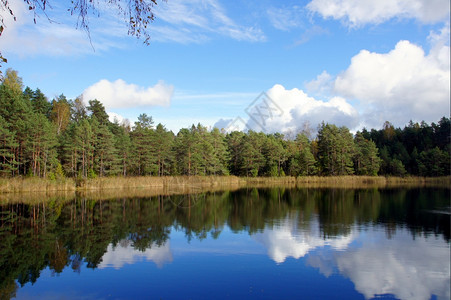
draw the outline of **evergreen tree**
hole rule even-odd
[[[226,135],[227,152],[229,153],[230,157],[229,161],[228,168],[231,174],[239,176],[242,168],[241,163],[241,157],[243,142],[245,135],[245,133],[239,131],[235,131],[230,133]]]
[[[154,157],[151,151],[151,148],[154,140],[153,123],[152,117],[148,116],[145,114],[141,114],[138,119],[131,133],[134,166],[136,174],[140,176],[143,175],[150,175],[156,172],[156,168],[154,168]]]
[[[166,129],[160,122],[156,127],[155,133],[155,137],[153,149],[154,154],[156,157],[157,172],[156,175],[159,176],[170,175],[171,173],[172,166],[174,162],[173,152],[174,140],[174,136],[172,132],[166,130]]]
[[[262,152],[263,148],[264,134],[262,133],[257,133],[253,131],[249,131],[248,135],[245,135],[242,141],[241,150],[242,148],[240,159],[241,173],[240,175],[255,177],[260,174],[265,163],[265,159]]]
[[[354,163],[356,174],[361,175],[367,175],[376,176],[379,170],[380,166],[380,159],[378,156],[378,150],[374,142],[369,140],[365,139],[362,133],[357,132],[355,139],[356,150],[354,156]]]
[[[177,135],[175,141],[175,150],[177,167],[179,174],[188,175],[188,176],[195,175],[201,175],[205,170],[205,165],[202,161],[205,155],[205,150],[201,150],[209,145],[207,143],[201,144],[201,134],[202,128],[196,128],[193,124],[191,128],[192,129],[182,128]]]
[[[31,171],[34,176],[46,177],[51,164],[57,157],[56,148],[57,145],[56,132],[54,128],[45,115],[41,113],[36,113],[32,115],[30,122],[30,129],[29,134],[30,136],[28,148],[31,167]]]
[[[227,147],[224,134],[220,132],[218,128],[213,128],[211,134],[211,141],[213,150],[213,154],[215,158],[213,162],[211,167],[211,171],[213,175],[228,175],[229,171],[227,167],[229,162],[230,156]]]
[[[297,135],[295,142],[296,148],[297,150],[296,155],[294,158],[294,168],[296,176],[308,176],[315,175],[317,172],[316,161],[311,150],[311,145],[306,135],[302,133]]]
[[[67,127],[70,121],[70,105],[68,101],[65,96],[62,94],[61,95],[52,101],[51,118],[51,119],[53,123],[57,129],[57,134],[60,135]]]
[[[117,154],[118,164],[120,167],[120,173],[123,176],[127,176],[129,167],[132,165],[132,148],[131,150],[132,145],[130,135],[130,127],[125,124],[120,125],[116,120],[113,124],[113,133],[115,137],[115,147],[117,150]]]
[[[46,96],[43,94],[39,88],[37,88],[33,93],[31,99],[32,107],[34,112],[42,114],[48,118],[50,117],[50,113],[52,108],[51,104],[48,100]]]
[[[15,135],[15,140],[18,146],[13,149],[14,151],[13,155],[17,168],[15,168],[15,175],[21,174],[23,175],[27,173],[27,159],[26,155],[27,151],[27,145],[29,138],[28,131],[30,127],[31,109],[31,103],[24,98],[22,91],[22,79],[18,76],[16,71],[8,69],[1,85],[0,86],[0,116],[2,116],[6,122],[9,131]]]
[[[282,137],[274,135],[270,135],[266,137],[263,143],[263,154],[266,160],[264,173],[269,176],[281,176],[285,175],[285,174],[282,168],[283,165],[287,159],[288,154],[283,144],[284,144]]]
[[[89,100],[89,105],[86,109],[91,113],[91,117],[95,117],[100,125],[110,125],[109,117],[105,110],[105,108],[101,102],[96,99],[92,100]]]
[[[90,123],[87,119],[83,119],[78,123],[76,125],[74,135],[75,148],[74,149],[76,152],[74,156],[75,160],[77,176],[80,176],[86,178],[92,174],[93,170],[93,165],[95,137]]]
[[[12,176],[14,171],[17,170],[17,166],[14,155],[15,149],[19,144],[15,141],[15,137],[13,132],[9,131],[8,126],[5,119],[0,115],[0,172],[1,176]]]
[[[106,124],[101,124],[95,129],[94,133],[96,136],[94,147],[95,155],[95,170],[97,170],[99,176],[102,177],[106,175],[111,175],[118,174],[120,171],[119,163],[115,146],[114,135],[110,132]]]
[[[318,133],[318,153],[320,166],[323,174],[326,175],[343,175],[354,174],[352,157],[354,152],[354,143],[352,135],[346,127],[337,128],[335,125],[325,124],[323,122]]]
[[[434,148],[424,151],[419,154],[418,160],[419,174],[422,176],[441,176],[450,175],[450,159],[448,154],[444,151],[440,150],[439,146]]]

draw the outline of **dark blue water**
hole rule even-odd
[[[224,193],[100,201],[75,199],[58,206],[39,204],[6,204],[2,206],[1,289],[2,298],[15,297],[21,299],[328,299],[369,299],[373,298],[420,299],[450,299],[450,285],[449,190],[273,190],[245,190]]]

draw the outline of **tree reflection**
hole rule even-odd
[[[340,189],[323,189],[248,188],[235,191],[136,198],[119,198],[115,200],[94,200],[78,195],[70,201],[55,199],[32,204],[15,203],[0,205],[0,294],[2,299],[14,296],[17,282],[21,287],[28,282],[35,283],[43,269],[48,268],[56,275],[67,267],[79,273],[82,266],[97,269],[110,244],[114,247],[125,241],[136,250],[143,252],[153,247],[160,247],[168,242],[171,230],[182,231],[188,240],[194,239],[217,238],[226,226],[235,232],[261,233],[267,228],[279,228],[288,219],[299,229],[311,230],[314,225],[323,240],[350,235],[352,227],[356,225],[360,228],[374,224],[385,227],[387,236],[394,235],[398,227],[408,228],[413,237],[432,234],[443,237],[446,241],[450,240],[449,211],[443,211],[449,205],[450,189],[368,189],[362,190]],[[445,213],[436,213],[441,210]]]

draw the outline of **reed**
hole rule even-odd
[[[73,191],[76,189],[74,180],[70,178],[66,178],[55,180],[50,180],[42,178],[34,177],[27,178],[19,177],[15,177],[17,178],[0,179],[0,193],[30,192],[34,192],[61,191]]]
[[[113,188],[118,189],[142,188],[169,187],[177,187],[184,186],[198,187],[234,186],[244,183],[239,177],[231,176],[178,176],[156,177],[142,176],[144,177],[106,177],[79,181],[77,184],[77,190],[109,189]]]
[[[46,193],[64,191],[69,192],[122,190],[128,193],[132,190],[142,189],[154,194],[191,193],[198,191],[234,189],[242,187],[273,187],[277,186],[290,187],[308,187],[313,188],[317,187],[348,188],[360,188],[375,187],[379,188],[394,187],[438,187],[451,188],[451,176],[434,178],[414,177],[348,176],[321,177],[317,176],[299,177],[256,177],[216,176],[182,176],[152,177],[146,176],[144,177],[107,177],[91,179],[75,180],[69,178],[57,180],[50,180],[39,178],[20,178],[0,179],[0,194],[13,193],[40,192]]]

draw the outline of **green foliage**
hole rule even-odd
[[[380,168],[381,161],[378,155],[378,150],[374,142],[370,140],[365,139],[361,133],[358,131],[355,137],[356,150],[354,154],[354,163],[356,174],[361,175],[365,175],[376,176]]]
[[[447,152],[439,149],[439,147],[435,147],[435,148],[421,152],[418,158],[418,164],[419,174],[422,176],[444,176],[450,174],[450,157]]]
[[[322,123],[319,129],[318,136],[318,155],[322,175],[348,175],[354,173],[352,157],[353,157],[355,150],[354,143],[352,135],[346,127],[338,127],[334,125],[326,124]]]
[[[405,176],[407,172],[406,171],[404,165],[401,160],[394,158],[396,159],[391,160],[389,167],[390,173],[396,176]]]
[[[92,100],[89,100],[89,105],[87,109],[91,114],[91,118],[95,118],[100,125],[108,125],[110,124],[109,117],[105,110],[105,108],[101,102],[96,99]]]

